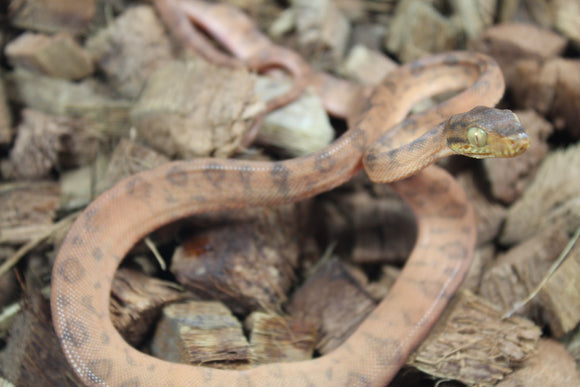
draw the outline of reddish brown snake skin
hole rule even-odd
[[[494,105],[503,93],[503,79],[496,64],[484,55],[456,52],[427,58],[396,69],[371,96],[356,120],[351,114],[349,130],[325,149],[307,157],[277,162],[260,162],[206,159],[173,162],[129,177],[98,197],[77,219],[61,246],[53,269],[51,305],[55,329],[68,360],[79,377],[88,385],[119,386],[190,386],[194,385],[231,386],[383,386],[390,381],[410,353],[425,336],[462,280],[470,264],[475,243],[475,226],[472,211],[462,189],[448,173],[434,166],[423,169],[438,158],[453,153],[447,144],[459,151],[479,157],[512,156],[523,152],[530,143],[512,112],[481,108],[454,117],[432,130],[427,130],[451,115],[466,111],[477,105]],[[309,361],[262,365],[245,371],[223,370],[165,362],[137,351],[124,342],[110,321],[108,307],[112,278],[117,267],[130,248],[140,239],[164,224],[199,213],[252,206],[271,206],[301,200],[336,187],[351,178],[364,165],[373,180],[388,182],[417,174],[392,186],[410,204],[418,219],[417,244],[399,278],[386,297],[345,343],[328,355]],[[424,114],[412,116],[397,127],[415,103],[433,94],[469,87],[466,90]]]

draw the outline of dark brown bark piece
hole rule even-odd
[[[170,303],[178,301],[191,296],[184,292],[177,286],[170,282],[160,280],[129,269],[120,269],[115,274],[111,292],[110,313],[114,326],[123,336],[126,340],[134,346],[142,342],[145,334],[149,332],[162,307]]]
[[[580,324],[580,280],[580,244],[577,243],[576,247],[570,252],[566,259],[544,286],[539,294],[539,301],[543,308],[543,314],[544,318],[549,324],[552,335],[556,338],[560,338],[575,329]]]
[[[0,73],[0,146],[9,144],[12,139],[13,134],[11,126],[11,116],[6,97],[4,83],[4,77],[2,73]]]
[[[337,251],[349,251],[350,260],[356,263],[375,263],[382,264],[387,263],[400,264],[406,260],[414,244],[416,236],[416,226],[414,216],[408,207],[397,196],[379,197],[373,196],[366,191],[331,196],[334,200],[325,202],[321,207],[323,213],[318,217],[326,220],[326,238],[328,242],[338,241]]]
[[[503,321],[501,311],[469,292],[464,290],[456,296],[429,335],[406,363],[433,376],[445,379],[454,379],[470,385],[492,386],[519,367],[526,358],[534,352],[542,331],[530,321],[516,316]]]
[[[290,362],[295,361],[308,360],[312,358],[313,352],[317,337],[317,331],[315,326],[304,321],[297,321],[289,317],[272,313],[254,312],[246,319],[245,326],[251,332],[250,337],[252,359],[254,364],[262,364],[280,362]]]
[[[53,226],[53,220],[59,205],[60,197],[60,191],[58,185],[52,182],[25,182],[16,184],[7,184],[0,186],[0,240],[4,243],[24,243],[34,239],[35,237],[43,235]]]
[[[260,309],[278,311],[286,301],[286,294],[295,281],[295,272],[306,227],[304,226],[305,216],[294,204],[279,207],[250,209],[237,212],[231,218],[225,217],[216,221],[205,231],[197,232],[177,249],[172,260],[171,270],[182,284],[205,299],[216,299],[222,301],[234,312],[243,314]]]
[[[515,303],[523,300],[540,282],[553,262],[558,256],[568,241],[568,236],[562,225],[544,230],[528,240],[519,244],[505,253],[498,256],[495,263],[484,274],[482,278],[480,292],[483,297],[502,308],[506,312],[512,309]],[[538,311],[538,302],[532,302],[522,310],[518,311],[518,314],[533,318],[537,317]]]
[[[47,177],[53,168],[64,169],[84,165],[93,160],[96,155],[99,144],[96,135],[89,131],[83,130],[85,126],[83,120],[65,116],[55,116],[28,109],[23,111],[23,119],[19,126],[16,140],[10,154],[10,165],[9,170],[12,177],[35,179]]]
[[[52,322],[50,318],[50,305],[48,300],[38,292],[29,293],[23,308],[19,315],[14,320],[10,333],[10,339],[1,359],[0,374],[16,386],[33,386],[37,385],[54,386],[80,386],[81,384],[66,360],[52,326]]]
[[[0,311],[4,311],[9,304],[16,301],[16,299],[19,293],[20,287],[17,281],[16,273],[14,270],[10,270],[0,276]],[[0,262],[4,262],[16,252],[16,249],[6,246],[0,245]],[[0,321],[0,338],[5,339],[4,330],[6,326],[6,321]],[[0,225],[0,236],[3,236],[3,227]],[[2,200],[0,193],[0,201]]]
[[[529,238],[544,228],[552,228],[564,223],[567,233],[572,234],[580,224],[580,198],[578,194],[580,190],[580,163],[580,144],[572,144],[568,148],[558,150],[551,153],[544,159],[532,181],[521,198],[510,207],[500,239],[501,243],[509,245]]]
[[[328,353],[340,345],[356,328],[376,306],[376,302],[364,288],[365,284],[359,280],[365,277],[363,273],[347,266],[337,259],[333,258],[320,265],[317,269],[293,295],[287,309],[291,316],[295,319],[301,319],[318,327],[320,334],[320,340],[315,348],[322,354]]]
[[[152,345],[152,352],[154,356],[170,361],[187,364],[210,366],[216,368],[246,368],[251,360],[250,348],[242,331],[241,324],[224,305],[218,302],[195,301],[167,305],[163,310],[162,316],[156,330]]]
[[[472,172],[458,174],[457,179],[465,190],[470,203],[474,210],[476,216],[477,228],[477,242],[480,246],[493,240],[498,234],[506,215],[506,211],[505,207],[498,203],[493,201],[481,191],[485,185],[480,176],[479,178]]]

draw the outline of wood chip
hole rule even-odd
[[[512,203],[522,195],[526,186],[527,186],[535,174],[536,170],[548,151],[547,139],[553,133],[553,126],[532,110],[516,111],[531,140],[531,146],[524,154],[514,158],[500,159],[501,158],[489,159],[484,159],[483,164],[486,177],[490,184],[492,196],[506,204]]]
[[[111,319],[116,329],[121,333],[125,340],[134,346],[142,342],[145,334],[149,332],[162,307],[170,303],[178,301],[190,296],[173,283],[153,278],[129,269],[119,269],[115,274],[115,278],[112,285],[110,308]]]
[[[444,379],[455,379],[470,385],[492,386],[519,367],[525,359],[533,353],[542,331],[529,320],[518,317],[502,320],[501,311],[466,290],[457,294],[429,335],[406,363],[431,375]]]
[[[38,236],[45,234],[47,230],[51,227],[59,204],[59,191],[58,184],[51,182],[27,182],[16,184],[5,184],[0,187],[0,230],[0,242],[5,243],[14,244],[27,242],[34,239]]]
[[[543,308],[543,316],[550,326],[551,334],[556,338],[560,338],[578,327],[580,322],[580,283],[578,280],[580,277],[580,244],[577,243],[576,247],[572,250],[566,259],[542,289],[539,295],[539,301]]]
[[[580,3],[576,0],[564,0],[548,1],[544,0],[542,1],[527,1],[526,5],[535,20],[540,24],[547,28],[551,28],[556,30],[571,41],[576,48],[580,48]]]
[[[404,262],[409,255],[416,239],[416,226],[414,216],[408,207],[397,197],[374,197],[366,191],[360,191],[354,194],[342,195],[334,195],[333,200],[323,204],[321,217],[330,219],[326,222],[327,233],[326,240],[330,243],[337,241],[337,251],[345,251],[352,261],[357,263],[400,264]]]
[[[13,135],[11,125],[11,116],[6,97],[3,76],[0,72],[0,146],[6,145],[10,143]]]
[[[28,287],[29,293],[21,313],[16,317],[11,330],[9,340],[0,364],[0,373],[8,380],[18,386],[32,386],[36,385],[57,386],[81,385],[65,358],[53,329],[50,317],[50,305],[48,300],[38,292],[31,293]]]
[[[78,0],[74,1],[66,0],[18,0],[11,2],[9,7],[11,24],[19,28],[36,30],[51,33],[66,31],[74,34],[78,34],[87,31],[95,14],[96,4],[96,0]]]
[[[254,77],[245,69],[230,69],[216,66],[200,61],[176,61],[163,66],[153,73],[141,95],[131,112],[131,119],[142,139],[152,147],[170,157],[189,158],[203,156],[227,157],[239,150],[245,134],[252,124],[254,119],[263,106],[263,102],[258,102],[254,93]]]
[[[450,21],[438,12],[430,3],[414,0],[405,0],[398,3],[395,15],[386,38],[385,45],[388,51],[392,52],[397,54],[400,60],[406,63],[432,53],[451,50],[455,45],[455,30]]]
[[[359,83],[366,85],[377,85],[393,70],[398,67],[396,62],[380,52],[371,50],[362,45],[355,45],[350,51],[342,66],[339,70],[340,74]]]
[[[304,321],[295,320],[286,316],[282,316],[272,313],[254,312],[246,319],[245,326],[251,332],[250,339],[253,364],[265,364],[269,363],[298,361],[311,359],[312,357],[317,337],[317,331],[315,326]]]
[[[3,311],[10,304],[17,301],[17,297],[21,290],[16,277],[16,271],[10,270],[0,276],[0,311]],[[3,245],[0,245],[0,262],[4,262],[16,252],[14,248]],[[3,327],[5,326],[3,321],[0,320],[0,338],[5,339]],[[0,231],[0,239],[4,239],[4,235],[3,231]],[[0,220],[0,230],[4,230],[4,226]],[[0,192],[0,200],[3,200],[2,194]]]
[[[325,109],[319,96],[311,90],[307,89],[301,96],[294,101],[266,115],[260,128],[256,140],[257,142],[266,146],[271,146],[281,150],[284,154],[293,157],[297,157],[311,154],[330,144],[334,140],[335,132]],[[258,77],[255,87],[255,92],[266,102],[287,92],[292,87],[291,83],[263,77]]]
[[[555,57],[563,53],[566,45],[566,40],[562,37],[548,29],[539,27],[532,24],[516,23],[502,23],[489,28],[479,37],[469,43],[469,48],[492,56],[499,64],[509,87],[517,84],[517,79],[514,78],[515,67],[520,60],[532,59],[537,62],[550,58]]]
[[[25,68],[27,70],[54,77],[73,80],[77,80],[85,77],[89,75],[93,72],[94,68],[92,60],[89,54],[67,33],[61,33],[53,36],[49,36],[41,34],[27,33],[21,35],[6,46],[5,53],[12,66]]]
[[[556,151],[550,154],[544,159],[533,180],[524,194],[509,210],[504,228],[500,239],[501,243],[508,245],[527,239],[543,228],[549,228],[558,223],[566,224],[567,232],[571,234],[580,224],[580,198],[578,194],[580,190],[580,168],[574,167],[580,165],[580,144],[570,146],[566,149]]]
[[[496,387],[546,386],[576,386],[580,385],[580,376],[573,359],[562,344],[552,340],[546,339],[542,339],[538,341],[538,346],[533,356],[526,360],[514,373],[507,375],[505,379],[496,385]]]
[[[142,91],[149,76],[157,69],[170,61],[173,57],[171,41],[162,24],[151,6],[141,5],[130,7],[105,28],[87,40],[86,46],[93,56],[100,69],[104,71],[111,86],[122,96],[129,99],[136,99]]]
[[[580,93],[578,89],[580,85],[580,60],[555,58],[541,63],[533,60],[519,61],[515,67],[516,71],[514,75],[513,89],[515,103],[521,107],[534,109],[549,118],[557,129],[565,129],[575,138],[580,138],[580,130],[576,124],[580,118]]]
[[[162,316],[155,333],[152,344],[152,355],[165,360],[180,363],[198,365],[217,368],[246,368],[251,360],[251,353],[240,323],[223,304],[218,302],[196,301],[190,301],[166,306],[163,310]]]
[[[292,0],[292,8],[295,14],[296,32],[298,36],[299,50],[305,57],[310,58],[315,62],[313,66],[319,69],[331,69],[340,63],[344,55],[350,32],[350,25],[347,18],[342,14],[333,1],[329,0]]]
[[[18,135],[10,154],[11,176],[21,178],[37,179],[47,177],[54,168],[63,169],[75,167],[86,164],[95,158],[99,145],[97,136],[92,132],[83,130],[85,126],[82,120],[64,116],[57,116],[45,114],[34,110],[26,109],[22,111],[23,117],[18,129]]]
[[[88,83],[75,83],[65,80],[43,76],[20,69],[16,70],[6,74],[6,93],[9,100],[48,114],[70,116],[85,120],[84,127],[87,131],[92,131],[104,136],[120,136],[126,134],[129,127],[128,111],[131,105],[129,101],[111,98],[96,91],[96,88]]]
[[[172,260],[171,269],[180,283],[205,299],[214,299],[222,301],[235,313],[244,314],[258,309],[278,311],[286,300],[286,294],[295,281],[295,270],[298,264],[299,253],[306,227],[301,213],[294,204],[279,207],[250,209],[236,212],[237,219],[223,216],[212,221],[187,239],[176,251]]]
[[[484,177],[475,175],[474,173],[469,172],[457,175],[457,179],[465,190],[470,203],[474,210],[476,216],[477,228],[477,241],[478,245],[483,245],[493,240],[499,233],[507,212],[504,206],[492,200],[483,192],[481,188]]]
[[[328,353],[340,345],[358,326],[375,307],[376,303],[364,289],[365,283],[360,280],[365,278],[363,273],[347,266],[337,259],[333,258],[320,265],[317,269],[293,295],[287,309],[291,316],[296,319],[302,319],[315,325],[320,333],[320,340],[315,348],[322,354]]]
[[[563,227],[554,227],[544,230],[528,240],[519,244],[506,252],[498,256],[495,263],[484,274],[481,280],[480,294],[489,301],[501,307],[506,311],[511,310],[514,304],[524,299],[540,282],[553,262],[558,256],[567,243],[569,238]],[[532,303],[517,313],[530,317],[538,317],[537,303]]]
[[[490,27],[494,22],[497,4],[497,0],[453,0],[450,2],[454,12],[455,18],[460,21],[462,30],[465,31],[465,34],[468,39],[472,39],[480,35],[485,29]]]
[[[98,181],[97,186],[97,192],[102,192],[111,187],[117,182],[124,178],[142,171],[154,168],[170,161],[167,157],[147,147],[126,139],[121,139],[117,145],[110,158],[105,175],[102,180]]]

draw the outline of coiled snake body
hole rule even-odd
[[[55,329],[67,358],[77,374],[88,385],[131,386],[173,386],[212,385],[221,386],[315,386],[383,386],[390,380],[428,331],[461,281],[470,263],[475,243],[475,229],[472,211],[462,190],[449,174],[433,166],[420,170],[454,151],[478,157],[513,156],[525,150],[529,143],[515,115],[511,112],[479,107],[468,113],[446,118],[480,105],[493,106],[503,94],[503,79],[497,65],[486,57],[478,54],[452,53],[432,57],[401,67],[392,73],[357,112],[349,114],[350,129],[328,147],[310,156],[278,162],[259,162],[207,159],[174,162],[127,178],[100,196],[79,216],[61,246],[53,269],[51,303]],[[108,307],[111,284],[115,270],[132,245],[156,228],[180,218],[203,212],[253,206],[271,206],[300,200],[328,190],[349,180],[364,164],[373,181],[389,182],[416,175],[392,185],[411,206],[418,218],[418,240],[409,261],[389,294],[344,344],[328,355],[309,361],[263,365],[245,371],[223,370],[165,362],[137,351],[124,342],[110,321]],[[398,126],[415,103],[433,94],[469,87],[464,91],[424,114],[412,117]],[[434,129],[425,131],[424,124],[443,122]]]

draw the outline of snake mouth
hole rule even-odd
[[[526,132],[520,132],[516,134],[508,137],[506,140],[507,145],[503,148],[503,156],[495,156],[498,157],[514,157],[519,155],[523,153],[530,147],[531,143],[529,136]]]
[[[508,158],[518,156],[526,151],[529,147],[531,143],[530,139],[527,133],[522,131],[512,135],[503,137],[495,137],[484,146],[478,147],[468,143],[468,142],[449,144],[450,147],[455,153],[474,158]]]

